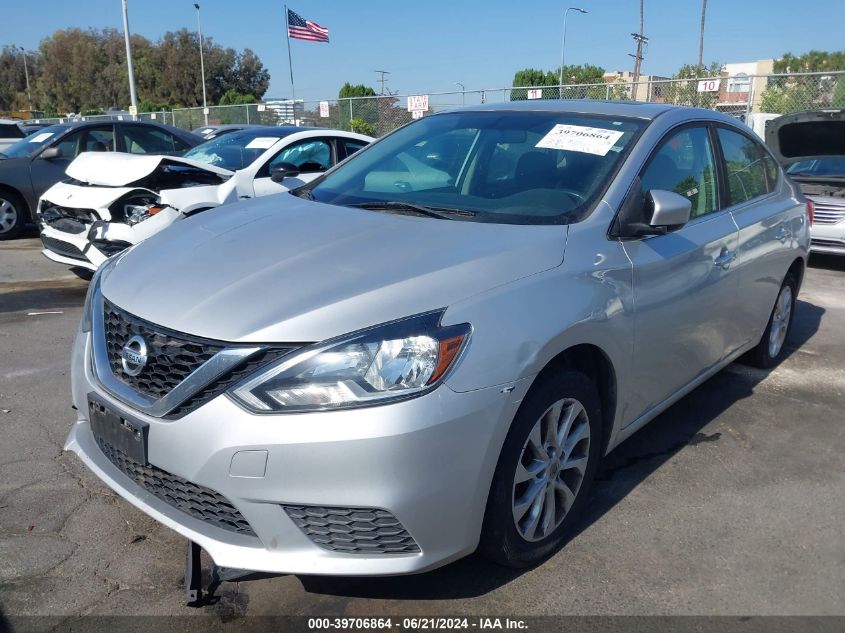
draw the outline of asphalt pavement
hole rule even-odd
[[[770,373],[735,363],[691,393],[611,454],[599,474],[590,511],[565,549],[537,568],[520,572],[505,570],[474,556],[419,576],[374,579],[289,576],[263,576],[219,585],[216,603],[198,610],[185,607],[182,587],[186,541],[117,497],[61,447],[74,417],[69,396],[69,354],[88,284],[41,257],[36,238],[0,242],[0,616],[51,615],[51,622],[86,614],[182,615],[209,612],[228,622],[255,615],[376,616],[380,615],[707,614],[845,615],[845,259],[813,257],[797,306],[788,359]]]

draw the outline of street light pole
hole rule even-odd
[[[560,98],[563,98],[563,76],[564,58],[566,35],[566,23],[568,12],[574,10],[584,14],[588,13],[588,11],[584,9],[576,7],[569,7],[564,11],[563,26],[560,67],[559,76],[559,85],[560,83],[559,94]]]
[[[465,105],[465,89],[464,85],[460,82],[455,82],[455,86],[456,85],[461,87],[462,99],[462,105]]]
[[[26,50],[22,47],[18,47],[21,52],[22,52],[24,64],[26,83],[27,95],[30,113],[32,110],[32,104],[30,86],[28,71]]]
[[[198,3],[194,3],[197,13],[199,39],[201,66],[201,72],[203,96],[203,109],[205,125],[208,126],[208,113],[204,67],[203,40],[200,17],[200,6]]]
[[[130,92],[130,99],[133,109],[137,114],[137,98],[135,86],[134,73],[131,52],[129,26],[128,19],[127,0],[122,0],[123,20],[124,30],[128,72]]]

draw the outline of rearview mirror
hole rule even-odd
[[[647,210],[648,224],[653,227],[675,227],[683,225],[690,221],[691,209],[691,200],[677,193],[665,190],[654,189],[648,192],[646,198],[647,207],[650,211],[650,217]]]
[[[297,166],[291,163],[283,162],[273,166],[270,170],[270,177],[273,182],[280,183],[287,178],[293,178],[299,176],[299,170]]]
[[[58,147],[54,146],[46,149],[40,154],[40,158],[48,160],[54,159],[62,157],[62,150]]]

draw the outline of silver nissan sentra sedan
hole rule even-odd
[[[805,200],[753,133],[733,119],[711,111],[627,102],[537,101],[475,107],[425,117],[392,133],[295,192],[244,202],[237,213],[224,209],[201,213],[108,260],[92,281],[73,355],[72,391],[78,417],[65,444],[100,478],[131,503],[208,551],[218,566],[306,574],[391,575],[429,570],[479,549],[503,565],[531,566],[557,550],[589,499],[590,485],[602,457],[678,399],[742,354],[759,367],[772,367],[782,358],[807,258],[811,218]]]

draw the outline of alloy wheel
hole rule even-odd
[[[0,197],[0,233],[5,233],[13,229],[17,222],[18,216],[17,210],[13,204],[8,200]]]
[[[584,480],[590,453],[590,430],[589,421],[585,408],[577,399],[565,398],[556,402],[545,411],[535,423],[522,449],[514,477],[512,503],[513,520],[521,537],[527,541],[534,542],[544,539],[561,524],[572,506]]]
[[[784,285],[781,290],[775,305],[769,334],[768,351],[771,358],[776,358],[780,352],[785,341],[791,318],[792,313],[793,297],[792,288],[788,285]]]

